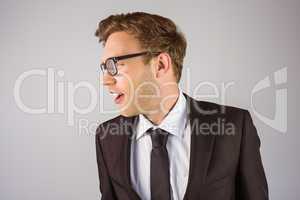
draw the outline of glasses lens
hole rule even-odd
[[[106,62],[106,67],[109,74],[114,75],[117,73],[117,69],[116,68],[115,63],[112,59],[108,59]]]
[[[104,63],[100,64],[101,71],[104,73],[106,68]]]

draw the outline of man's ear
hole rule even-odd
[[[157,56],[156,74],[157,79],[158,78],[162,77],[168,73],[169,73],[171,69],[172,71],[171,66],[171,58],[168,53],[161,53],[161,54]]]

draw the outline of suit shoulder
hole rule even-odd
[[[203,115],[212,118],[210,119],[220,118],[224,118],[229,121],[231,121],[237,123],[242,123],[243,120],[245,116],[250,115],[248,110],[238,107],[227,105],[212,102],[204,101],[197,101],[198,105],[198,106],[201,110],[200,111]]]
[[[249,111],[243,108],[237,107],[234,106],[221,104],[213,102],[203,101],[197,101],[201,108],[202,108],[206,110],[212,110],[218,111],[217,113],[227,114],[238,113],[242,113],[249,112]],[[221,112],[222,111],[224,112]]]
[[[136,116],[127,117],[120,115],[117,116],[104,122],[100,124],[96,130],[96,137],[97,137],[103,140],[105,138],[112,138],[110,139],[117,138],[123,138],[121,137],[115,137],[113,136],[131,135],[133,129],[138,121],[138,117]]]
[[[119,115],[111,119],[105,121],[99,124],[96,130],[96,137],[101,137],[102,134],[104,134],[104,130],[107,130],[109,127],[110,126],[113,124],[120,124],[120,122],[123,117],[124,116]]]

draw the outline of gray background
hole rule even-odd
[[[97,107],[91,112],[84,114],[74,114],[74,125],[70,126],[67,121],[67,111],[42,114],[29,114],[22,111],[16,104],[13,93],[15,82],[23,72],[33,69],[45,70],[50,67],[57,71],[64,70],[64,77],[56,77],[56,81],[77,83],[81,81],[88,81],[101,95],[103,90],[99,85],[99,74],[98,63],[102,49],[93,35],[99,20],[113,13],[133,11],[143,11],[161,14],[174,20],[185,34],[188,41],[188,47],[181,87],[186,88],[189,81],[191,90],[203,81],[209,81],[220,88],[222,83],[234,81],[234,85],[226,93],[226,104],[242,107],[250,110],[262,141],[261,152],[269,186],[271,200],[296,200],[300,197],[299,170],[300,166],[299,155],[299,122],[298,118],[299,82],[298,83],[300,56],[300,5],[299,1],[220,1],[114,1],[29,1],[1,0],[0,15],[1,34],[0,41],[1,90],[0,107],[1,116],[0,131],[0,199],[7,200],[21,199],[25,200],[50,199],[62,200],[71,199],[98,199],[99,195],[93,132],[95,125],[116,115],[116,113],[102,113],[99,107],[104,106],[107,110],[115,108],[109,96],[104,92],[104,101],[97,99]],[[250,105],[251,91],[255,84],[267,76],[272,77],[274,72],[287,66],[287,82],[278,88],[288,88],[288,121],[287,132],[282,133],[267,125],[253,114]],[[34,77],[23,82],[21,96],[26,105],[36,107],[47,106],[47,84],[44,77]],[[254,102],[257,110],[270,118],[275,115],[275,92],[278,86],[274,85],[257,94]],[[82,87],[74,97],[76,105],[84,108],[89,104],[91,96],[87,90]],[[91,125],[89,132],[81,132],[78,124],[80,119],[88,120]],[[197,94],[209,94],[212,90],[203,88]],[[209,101],[220,102],[220,98],[202,98]],[[185,91],[192,95],[192,90]]]

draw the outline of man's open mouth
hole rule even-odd
[[[114,102],[117,104],[119,104],[123,101],[124,97],[124,94],[122,93],[110,92],[110,93],[113,97],[114,98]]]

